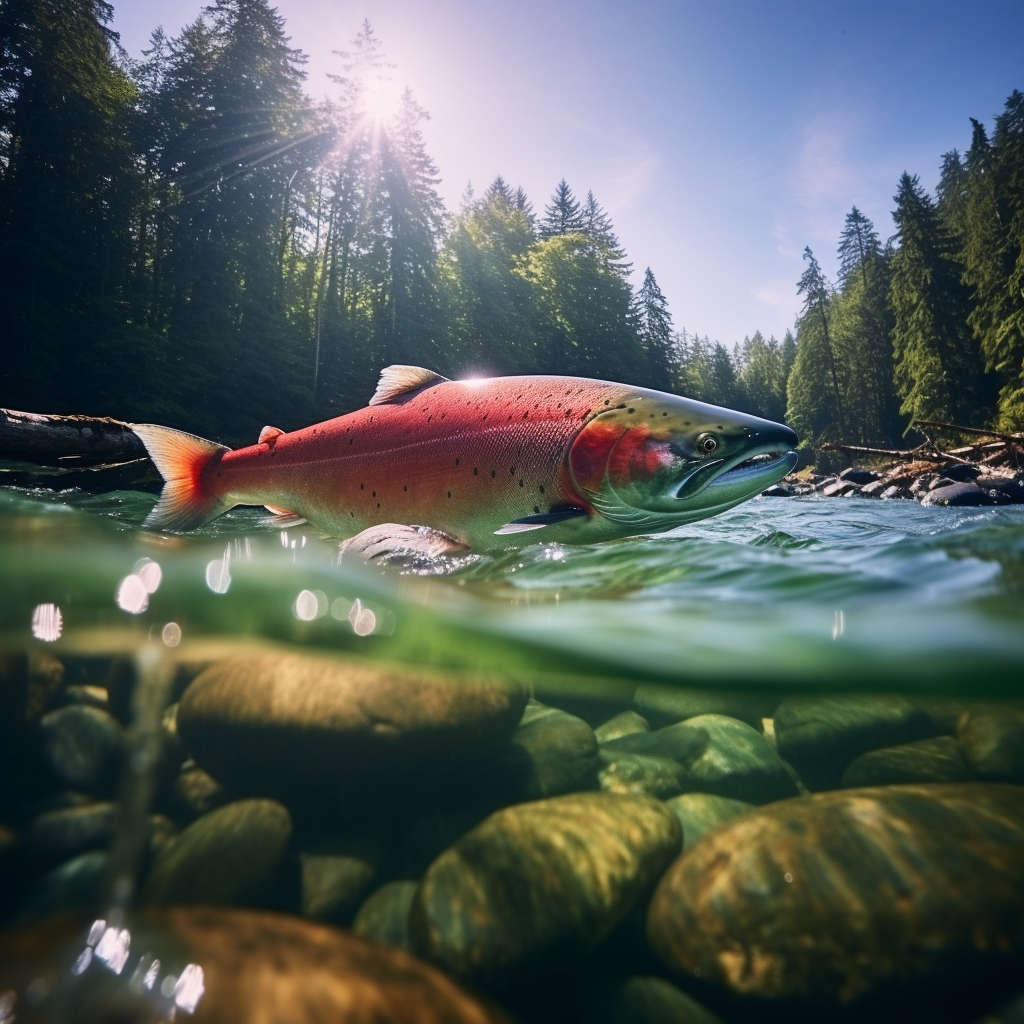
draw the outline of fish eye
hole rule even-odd
[[[696,439],[696,447],[698,452],[709,455],[715,452],[720,446],[720,439],[714,434],[710,432],[702,432]]]

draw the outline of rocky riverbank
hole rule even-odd
[[[420,670],[274,653],[179,668],[163,717],[151,812],[127,838],[118,771],[139,761],[131,708],[133,663],[118,659],[10,655],[0,661],[0,756],[6,786],[0,798],[0,862],[5,930],[0,936],[0,1001],[8,1020],[58,1019],[62,1003],[156,1020],[184,1004],[182,980],[200,966],[204,997],[194,1006],[196,1022],[245,1021],[274,1006],[290,1021],[532,1022],[897,1021],[915,1017],[968,1024],[1024,992],[1024,705],[906,699],[898,696],[789,696],[642,687],[612,699],[583,701],[493,678],[451,679]],[[119,850],[134,839],[143,843],[137,905],[121,925],[90,927]]]

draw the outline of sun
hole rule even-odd
[[[369,80],[363,85],[360,98],[360,105],[366,118],[370,121],[379,123],[391,120],[398,111],[401,91],[391,78],[380,77]]]

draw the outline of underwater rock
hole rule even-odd
[[[190,768],[181,772],[173,782],[171,794],[171,808],[176,817],[185,822],[191,822],[228,802],[228,798],[222,786],[208,773],[198,768]]]
[[[89,924],[75,927],[63,922],[0,933],[0,993],[11,993],[17,1001],[11,1008],[20,1024],[39,1024],[43,1021],[118,1021],[149,1022],[186,1019],[206,1024],[270,1021],[302,1024],[502,1024],[507,1018],[460,988],[440,972],[401,951],[298,918],[226,908],[176,907],[130,913],[124,925],[130,939],[132,965],[117,975],[95,957],[81,974],[55,968],[71,963],[86,946]],[[131,981],[139,957],[153,975],[153,986]],[[30,999],[24,995],[34,978],[49,978],[50,985],[36,986]],[[188,968],[192,986],[176,985]]]
[[[64,785],[98,795],[111,794],[115,787],[124,747],[124,729],[112,715],[100,709],[78,705],[70,705],[44,715],[40,720],[45,756],[55,777]]]
[[[412,952],[408,920],[410,910],[419,882],[405,880],[388,882],[376,890],[368,897],[359,909],[350,928],[354,934]]]
[[[924,738],[933,732],[930,718],[924,711],[899,696],[836,695],[787,698],[775,711],[774,726],[778,754],[792,765],[809,789],[837,788],[848,764],[863,753]]]
[[[66,860],[84,852],[108,846],[113,837],[117,818],[117,805],[113,802],[105,801],[47,811],[36,817],[25,830],[26,853],[42,863],[51,864]]]
[[[848,787],[937,782],[961,782],[971,778],[971,773],[952,736],[939,736],[906,744],[870,751],[851,762],[843,774],[842,785]]]
[[[719,714],[738,719],[759,730],[762,718],[770,717],[782,698],[771,694],[737,692],[725,690],[705,690],[670,687],[653,684],[642,684],[637,689],[634,697],[635,709],[657,728],[662,727],[704,714]]]
[[[158,851],[141,892],[141,902],[151,904],[202,903],[264,907],[276,907],[282,903],[283,868],[292,830],[291,820],[285,808],[273,801],[254,799],[235,802],[201,817]]]
[[[101,900],[110,855],[105,851],[91,851],[67,861],[35,881],[30,887],[17,915],[17,920],[22,923],[40,920],[53,915],[94,911]],[[0,955],[0,966],[4,961]]]
[[[651,727],[648,720],[634,711],[623,711],[599,726],[594,731],[599,744],[626,735],[630,735],[643,732],[649,732]]]
[[[499,991],[561,971],[586,957],[644,898],[680,849],[681,835],[677,818],[657,799],[585,792],[514,806],[494,813],[444,853],[429,868],[414,899],[409,920],[414,950],[462,979]]]
[[[665,979],[656,976],[634,975],[629,977],[616,979],[596,985],[584,1001],[584,1019],[590,1024],[720,1024],[719,1018],[691,997]]]
[[[334,842],[300,854],[301,898],[301,913],[306,917],[345,926],[350,925],[356,911],[374,885],[385,851],[384,837],[367,835]]]
[[[682,792],[688,781],[687,772],[679,763],[667,757],[624,752],[612,753],[602,751],[601,757],[602,765],[598,775],[600,789],[605,792],[627,795],[645,795],[665,800]]]
[[[971,769],[978,777],[991,781],[1024,782],[1024,708],[990,705],[969,710],[959,719],[957,729],[957,742],[960,750]]]
[[[528,709],[523,722],[513,735],[494,766],[492,778],[487,784],[488,791],[500,794],[504,802],[515,803],[552,797],[572,792],[597,789],[598,744],[593,730],[585,721],[559,709],[540,706]]]
[[[1024,788],[997,784],[964,783],[884,787],[821,793],[757,809],[716,829],[674,863],[657,887],[649,907],[647,929],[652,948],[667,966],[747,1014],[759,1015],[771,1006],[785,1019],[831,1020],[841,1011],[857,1010],[856,1020],[870,1020],[880,1010],[885,1019],[969,1019],[1013,990],[1024,967]]]
[[[295,810],[300,807],[321,819],[326,808],[344,813],[374,805],[399,793],[407,797],[446,778],[462,767],[491,758],[507,743],[523,711],[527,695],[522,690],[491,679],[453,679],[423,670],[348,660],[328,660],[297,655],[267,654],[257,657],[240,657],[215,664],[195,679],[180,700],[177,721],[178,732],[194,760],[234,794],[273,797]]]
[[[609,758],[623,752],[670,757],[684,767],[683,791],[706,792],[759,804],[796,795],[797,787],[774,749],[764,736],[746,723],[724,715],[704,714],[650,733],[623,737],[603,745],[602,755]]]
[[[679,819],[682,829],[684,850],[688,849],[706,833],[719,824],[752,810],[755,805],[746,802],[706,793],[687,793],[668,800],[667,805]]]

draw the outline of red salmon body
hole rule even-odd
[[[709,424],[724,435],[739,414],[626,385],[577,378],[544,376],[451,381],[420,368],[394,367],[387,370],[369,407],[288,434],[266,427],[258,444],[232,451],[167,428],[145,425],[135,426],[168,483],[149,523],[171,529],[191,529],[237,504],[267,505],[302,517],[329,534],[345,538],[382,523],[419,525],[439,530],[475,550],[514,547],[541,537],[517,535],[543,528],[543,539],[573,542],[597,541],[644,531],[609,507],[608,487],[626,488],[655,478],[689,454],[672,449],[681,432],[695,433]],[[786,447],[796,439],[787,428],[745,416],[745,422],[786,431]]]

